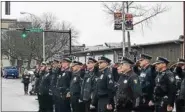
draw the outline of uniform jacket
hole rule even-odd
[[[43,95],[47,94],[45,95],[49,95],[49,90],[52,73],[51,70],[49,72],[45,72],[44,75],[43,73],[41,77],[40,75],[41,80],[40,78],[39,89],[39,94]]]
[[[72,76],[72,74],[70,70],[69,69],[65,69],[67,70],[60,71],[58,75],[57,76],[56,86],[57,94],[58,96],[62,97],[63,96],[64,98],[69,91],[70,89],[70,84]]]
[[[139,78],[137,74],[131,70],[132,71],[130,71],[125,74],[120,76],[120,79],[119,79],[117,88],[116,97],[118,105],[120,105],[125,104],[125,105],[130,102],[132,102],[133,105],[131,105],[135,107],[139,106],[139,98],[141,95],[141,88]]]
[[[70,93],[71,97],[75,96],[73,97],[79,97],[80,98],[81,91],[82,81],[83,81],[81,77],[80,76],[80,71],[79,71],[75,73],[72,73],[72,79],[70,85]]]
[[[97,95],[99,98],[103,96],[107,96],[109,99],[109,103],[111,104],[113,103],[114,91],[115,90],[114,87],[114,82],[113,78],[112,73],[109,68],[104,69],[106,70],[100,71],[98,77],[99,75],[97,82],[97,89],[96,89],[97,91]]]
[[[149,101],[153,99],[153,92],[155,84],[155,82],[156,72],[154,68],[153,70],[153,66],[150,65],[148,66],[144,69],[141,69],[141,72],[139,77],[142,90],[142,96],[144,97]]]
[[[155,81],[155,85],[156,83],[154,90],[154,94],[156,98],[165,98],[163,97],[167,96],[167,104],[173,106],[174,104],[175,96],[176,92],[175,79],[174,75],[171,71],[167,69],[167,70],[158,73],[156,78]]]

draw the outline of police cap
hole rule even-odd
[[[62,60],[65,61],[66,61],[70,63],[72,62],[72,59],[69,57],[67,57]]]
[[[135,63],[130,59],[126,57],[122,57],[122,63],[121,61],[122,64],[125,63],[132,65]]]
[[[162,57],[157,57],[156,60],[156,62],[152,64],[154,65],[162,63],[168,64],[169,62],[170,61],[166,58]]]
[[[140,54],[139,59],[139,60],[148,59],[146,60],[151,60],[152,58],[153,57],[147,54]]]
[[[108,63],[112,62],[111,61],[111,60],[103,56],[102,56],[98,58],[98,60],[102,60],[107,62]]]
[[[59,63],[59,61],[55,59],[54,58],[53,62]]]
[[[178,57],[177,64],[185,64],[185,59],[179,58]]]
[[[95,63],[97,62],[97,60],[91,57],[87,59],[89,60],[87,61],[91,61]]]
[[[78,65],[82,65],[84,64],[78,61],[74,61],[72,62],[73,64],[72,63],[73,66]]]

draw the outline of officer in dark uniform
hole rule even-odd
[[[53,112],[53,108],[52,97],[53,96],[49,95],[49,90],[50,84],[52,73],[51,67],[50,63],[47,63],[47,69],[46,67],[45,72],[42,72],[40,78],[41,76],[41,79],[39,85],[39,89],[38,93],[40,96],[40,105],[41,107],[40,112]]]
[[[84,101],[80,100],[82,81],[83,81],[81,77],[80,78],[81,67],[83,64],[81,62],[75,61],[73,62],[71,68],[72,66],[72,78],[70,86],[70,95],[68,92],[67,97],[70,97],[72,109],[73,112],[83,112],[82,103]]]
[[[68,96],[67,98],[67,94],[69,94],[70,87],[71,77],[72,79],[72,74],[70,68],[70,64],[72,60],[68,57],[69,58],[64,58],[62,61],[62,68],[57,76],[56,86],[57,94],[56,92],[57,96],[56,94],[57,105],[56,106],[58,110],[54,112],[69,112],[71,111],[70,104],[70,100]]]
[[[184,101],[182,95],[180,94],[181,90],[181,85],[183,80],[185,76],[185,67],[184,69],[185,65],[185,60],[184,59],[180,59],[179,57],[177,64],[176,62],[176,67],[175,67],[173,72],[175,73],[176,83],[176,92],[177,90],[175,105],[176,103],[176,112],[184,112],[185,110],[183,109],[184,107]]]
[[[184,78],[181,84],[180,94],[180,98],[182,103],[181,107],[181,111],[179,112],[185,112],[185,78]]]
[[[155,66],[150,65],[150,60],[153,58],[147,54],[140,54],[140,58],[139,61],[141,69],[139,77],[142,90],[142,94],[140,102],[140,108],[139,110],[143,112],[153,112],[154,110],[154,106],[149,106],[149,102],[153,100],[153,94],[155,83],[155,79],[156,75]]]
[[[22,82],[24,85],[24,90],[25,94],[28,94],[28,90],[30,81],[30,77],[31,77],[29,73],[27,72],[23,74],[22,78]]]
[[[94,67],[97,62],[94,58],[89,58],[88,61],[87,66],[87,70],[84,77],[81,90],[81,99],[83,102],[85,106],[84,111],[85,112],[90,112],[90,106],[92,97],[93,98],[96,86],[96,81],[97,75],[95,74]]]
[[[51,80],[50,84],[49,93],[52,97],[53,99],[53,104],[55,112],[59,112],[56,110],[58,110],[57,105],[58,103],[56,99],[56,85],[58,73],[59,73],[61,68],[59,68],[59,61],[58,60],[54,60],[52,66],[52,73]]]
[[[100,74],[97,81],[97,90],[96,88],[98,99],[98,112],[104,112],[108,111],[112,112],[113,110],[114,100],[113,96],[114,98],[114,80],[112,74],[112,72],[111,72],[109,67],[111,60],[103,56],[101,58],[100,56],[98,60],[99,66],[99,72]]]
[[[167,67],[167,66],[169,62],[166,58],[162,57],[157,57],[156,62],[154,64],[156,67],[156,71],[157,69],[158,73],[155,80],[155,84],[156,84],[154,88],[154,95],[155,107],[155,111],[158,112],[172,112],[174,105],[175,96],[176,92],[175,79],[174,75]],[[151,101],[149,105],[152,105]]]
[[[38,81],[37,79],[38,83],[37,81],[38,87],[38,92],[37,92],[39,107],[39,112],[43,112],[44,108],[44,104],[43,106],[44,103],[42,101],[42,96],[40,91],[41,87],[42,78],[46,72],[46,62],[42,62],[42,64],[38,74],[37,73],[38,77],[37,75]]]
[[[117,112],[130,112],[139,106],[139,102],[141,94],[141,88],[139,78],[137,74],[132,70],[132,66],[134,65],[134,62],[129,59],[125,57],[122,58],[122,63],[120,64],[118,68],[118,72],[120,75],[120,77],[118,83],[116,94],[116,98]]]

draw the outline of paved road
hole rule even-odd
[[[38,103],[36,99],[35,101],[36,96],[24,95],[23,86],[23,84],[22,84],[20,79],[4,79],[3,77],[2,82],[2,111],[38,111]]]

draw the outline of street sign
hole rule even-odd
[[[125,29],[128,30],[133,30],[133,15],[131,14],[127,14],[129,13],[125,14]]]
[[[30,32],[43,32],[45,30],[38,28],[33,28],[28,30],[30,30]]]
[[[122,13],[120,12],[115,12],[114,15],[114,30],[122,30]]]

